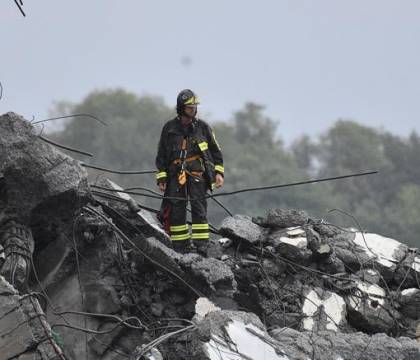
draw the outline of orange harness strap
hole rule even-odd
[[[174,160],[172,163],[177,165],[181,164],[182,166],[181,170],[178,176],[178,181],[181,186],[185,184],[187,179],[187,174],[191,176],[197,177],[201,177],[203,173],[202,171],[191,171],[191,172],[185,169],[185,163],[201,159],[201,155],[195,155],[188,158],[182,157],[184,158],[179,158]],[[182,142],[181,151],[181,157],[186,155],[186,153],[187,141],[185,137]]]
[[[183,160],[186,162],[190,162],[196,160],[198,160],[202,157],[199,155],[195,155],[187,158]],[[182,160],[181,159],[177,159],[173,161],[173,164],[181,164],[182,162]]]

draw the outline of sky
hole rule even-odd
[[[420,0],[312,0],[217,0],[207,1],[84,0],[61,1],[55,0],[23,0],[24,18],[13,0],[1,0],[0,7],[1,43],[0,48],[0,81],[3,86],[3,97],[0,101],[0,113],[15,111],[29,119],[46,117],[56,101],[80,102],[91,90],[120,87],[136,93],[162,96],[168,105],[174,106],[177,93],[184,88],[192,88],[201,98],[200,115],[209,122],[229,119],[249,101],[265,105],[265,114],[280,124],[277,130],[286,143],[303,134],[318,135],[330,127],[338,119],[348,119],[405,136],[414,129],[420,132]]]

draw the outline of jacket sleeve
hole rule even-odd
[[[221,174],[223,177],[224,175],[223,157],[222,153],[221,148],[217,140],[214,132],[212,128],[207,123],[207,133],[208,131],[207,137],[208,139],[209,149],[212,155],[214,161],[216,173]]]
[[[157,154],[155,162],[157,170],[156,175],[156,177],[157,183],[164,182],[167,180],[167,150],[166,152],[167,146],[167,130],[165,125],[162,130],[158,146]]]

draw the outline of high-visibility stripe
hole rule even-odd
[[[192,224],[192,230],[199,229],[209,229],[209,225],[208,223],[204,223],[202,224]]]
[[[220,165],[215,165],[215,170],[221,173],[224,173],[224,166]]]
[[[167,175],[166,171],[163,171],[156,173],[156,179],[160,179],[166,177],[167,177]]]
[[[171,232],[173,231],[177,232],[179,231],[188,230],[188,225],[186,224],[182,225],[172,226],[170,226],[170,230]]]
[[[218,149],[221,150],[221,148],[215,136],[214,130],[213,132],[212,130],[212,134],[214,142],[215,142]]]
[[[190,238],[190,234],[188,233],[187,234],[175,235],[171,235],[170,238],[173,242],[174,241],[186,240]]]
[[[206,142],[202,142],[198,144],[199,147],[201,151],[204,151],[208,149],[208,143]]]
[[[209,233],[194,233],[191,235],[192,239],[209,239]]]

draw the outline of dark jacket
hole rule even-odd
[[[175,176],[179,168],[172,163],[180,157],[183,138],[187,139],[187,149],[186,158],[198,155],[202,158],[201,162],[204,166],[204,173],[208,183],[209,189],[212,189],[215,181],[215,174],[218,173],[224,176],[223,157],[220,147],[210,126],[204,121],[195,117],[187,127],[182,126],[180,119],[177,117],[170,120],[164,125],[159,142],[156,160],[156,166],[158,170],[156,174],[157,182],[167,181],[170,177]]]

